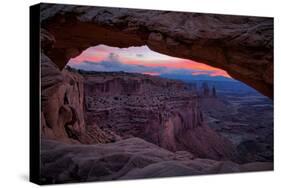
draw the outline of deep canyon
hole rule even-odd
[[[42,54],[42,76],[42,104],[41,121],[42,145],[41,162],[42,182],[52,183],[99,180],[105,180],[171,176],[178,175],[190,175],[214,173],[240,172],[272,169],[272,160],[262,161],[244,159],[234,143],[214,129],[210,128],[204,114],[206,110],[202,109],[204,100],[217,100],[213,98],[203,97],[194,89],[194,84],[190,84],[180,81],[135,73],[115,72],[95,72],[79,70],[68,67],[61,71],[56,66],[48,57]]]
[[[224,173],[273,170],[273,124],[272,120],[273,76],[273,24],[271,18],[219,16],[214,14],[200,14],[165,11],[138,10],[130,9],[126,11],[114,8],[53,5],[45,4],[41,8],[41,90],[41,183],[56,183],[110,180]],[[193,59],[226,70],[232,77],[244,82],[270,98],[267,100],[254,94],[244,93],[232,96],[223,89],[217,91],[217,96],[202,96],[192,83],[136,73],[116,72],[96,72],[77,70],[66,65],[68,61],[89,47],[99,44],[107,44],[113,46],[122,47],[146,45],[157,52],[177,57]],[[247,101],[248,94],[254,102]],[[255,115],[261,117],[254,120]]]

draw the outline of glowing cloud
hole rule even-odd
[[[152,51],[147,46],[135,47],[123,48],[111,47],[103,45],[99,45],[94,47],[91,47],[86,50],[77,57],[70,60],[69,63],[70,66],[80,69],[84,69],[100,71],[115,71],[136,72],[153,75],[169,74],[173,74],[180,73],[184,74],[197,76],[198,75],[207,75],[211,77],[217,76],[221,76],[231,78],[226,72],[220,69],[209,66],[205,64],[199,63],[191,60],[172,57]]]

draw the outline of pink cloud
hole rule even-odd
[[[86,50],[77,57],[70,60],[70,63],[78,64],[87,61],[95,63],[99,63],[105,61],[110,61],[109,56],[110,58],[113,54],[115,59],[124,64],[129,65],[133,65],[151,67],[164,67],[169,70],[187,70],[192,71],[192,75],[206,74],[210,76],[222,76],[226,77],[231,78],[226,72],[220,69],[213,67],[209,66],[205,64],[190,60],[186,59],[183,59],[172,57],[154,52],[150,50],[147,46],[138,47],[122,48],[122,49],[114,47],[110,47],[103,45],[97,45],[99,46],[92,47]],[[147,72],[154,75],[161,73],[153,72]]]
[[[160,75],[160,73],[154,72],[143,72],[143,74],[147,74],[152,76],[156,76]]]

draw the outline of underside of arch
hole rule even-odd
[[[223,69],[232,77],[249,85],[268,97],[273,98],[273,19],[260,17],[238,16],[178,12],[131,9],[125,9],[102,7],[97,7],[54,5],[45,4],[41,6],[41,43],[42,51],[62,70],[70,58],[76,57],[83,51],[89,47],[101,44],[118,47],[125,47],[147,45],[151,50],[171,56],[193,60]]]

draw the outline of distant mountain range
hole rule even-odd
[[[201,75],[194,75],[178,74],[161,74],[160,77],[172,79],[175,79],[185,81],[222,81],[237,82],[237,81],[231,78],[229,78],[221,76],[217,76]]]
[[[171,79],[179,80],[183,81],[187,83],[195,83],[199,86],[201,86],[204,82],[209,84],[209,86],[215,86],[217,90],[220,94],[228,92],[235,94],[247,94],[251,93],[252,94],[254,93],[260,95],[257,91],[242,82],[239,81],[234,79],[221,76],[198,75],[194,75],[174,74],[161,74],[160,77]]]

